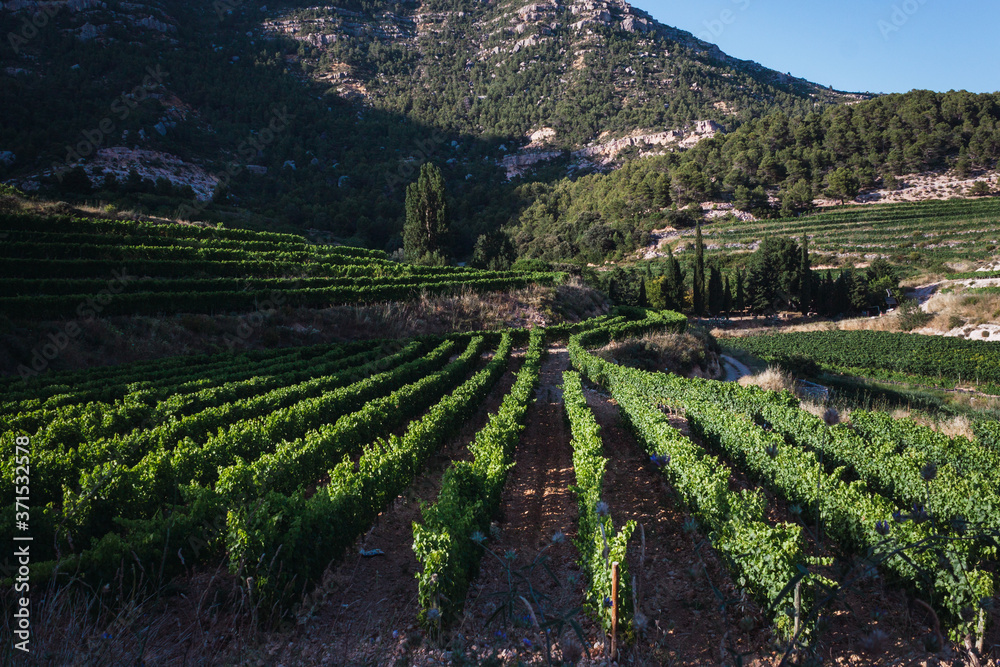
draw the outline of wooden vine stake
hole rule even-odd
[[[796,585],[794,592],[794,606],[795,612],[793,636],[797,636],[799,632],[801,613],[801,579]]]
[[[616,561],[612,563],[612,622],[611,645],[611,659],[615,659],[617,652],[617,635],[618,613],[618,601],[619,597],[618,593],[619,583],[619,562]]]

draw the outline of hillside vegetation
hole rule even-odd
[[[407,300],[423,293],[441,294],[463,290],[477,291],[510,290],[537,283],[550,285],[562,279],[561,275],[485,271],[455,267],[425,267],[406,265],[389,260],[384,252],[349,247],[311,244],[299,236],[199,226],[60,217],[39,217],[17,214],[0,216],[0,230],[7,238],[0,255],[0,271],[4,277],[0,311],[13,318],[42,319],[169,313],[216,313],[292,307],[328,307],[336,304]]]

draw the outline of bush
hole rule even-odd
[[[822,371],[818,364],[813,360],[807,357],[799,355],[784,355],[778,357],[774,360],[782,369],[796,376],[803,377],[817,377]]]
[[[425,253],[413,261],[413,264],[426,266],[441,267],[450,265],[448,259],[444,254],[439,251]]]
[[[680,334],[666,334],[652,333],[639,338],[613,342],[598,352],[599,356],[609,361],[613,361],[629,367],[650,371],[665,371],[685,375],[689,374],[698,366],[705,372],[712,364],[713,358],[718,365],[716,356],[718,352],[707,340],[690,332]]]
[[[901,330],[908,332],[926,325],[933,319],[933,315],[922,311],[917,301],[911,299],[907,299],[902,302],[899,307],[897,318]]]
[[[988,184],[983,181],[976,181],[969,189],[968,194],[971,196],[988,196],[992,193]]]

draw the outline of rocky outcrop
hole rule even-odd
[[[529,167],[540,162],[551,160],[558,157],[563,154],[558,151],[539,151],[541,152],[520,153],[503,157],[500,161],[500,165],[506,170],[506,174],[508,179],[521,175]]]
[[[550,127],[543,127],[528,134],[529,143],[525,148],[538,148],[555,140],[556,136],[556,131]]]
[[[162,21],[158,20],[152,16],[148,16],[141,19],[135,20],[133,24],[139,27],[163,33],[172,32],[176,32],[177,28],[175,25],[169,24]]]
[[[733,204],[728,202],[707,202],[700,204],[704,217],[708,220],[723,218],[730,215],[742,222],[755,222],[757,219],[752,213],[735,208]]]
[[[77,37],[82,41],[88,41],[97,38],[103,31],[98,29],[97,27],[88,22],[81,26],[77,33]]]
[[[40,26],[52,22],[60,26],[62,30],[82,41],[105,39],[110,28],[114,27],[130,29],[134,31],[153,31],[164,34],[177,32],[177,22],[154,4],[140,4],[123,2],[108,8],[107,3],[101,0],[67,0],[63,2],[56,2],[37,0],[11,0],[0,4],[0,9],[10,12],[24,12],[33,16],[33,25]]]
[[[722,131],[722,127],[714,121],[706,120],[697,122],[687,128],[656,133],[635,135],[590,146],[574,151],[573,156],[606,162],[613,160],[619,153],[628,148],[638,146],[669,146],[681,148],[689,148],[706,138],[710,138]]]
[[[374,16],[367,16],[361,13],[334,6],[324,7],[330,14],[314,18],[292,18],[280,20],[267,21],[262,25],[266,33],[279,33],[320,48],[335,43],[344,36],[359,37],[369,37],[384,41],[395,41],[409,38],[415,36],[417,20],[386,11]]]
[[[177,187],[190,186],[198,200],[205,201],[211,199],[218,182],[217,178],[199,166],[185,161],[173,154],[141,149],[130,149],[126,147],[99,148],[95,157],[82,166],[92,182],[99,182],[109,174],[115,175],[119,182],[125,181],[132,169],[142,178],[155,181],[163,177]]]
[[[702,140],[712,137],[724,130],[719,124],[710,120],[696,122],[686,128],[656,133],[634,135],[600,143],[573,151],[570,155],[582,163],[600,166],[606,165],[614,160],[620,152],[632,147],[647,147],[658,146],[682,149],[690,148]],[[527,168],[539,162],[553,159],[562,155],[562,152],[533,150],[503,157],[498,163],[506,169],[508,179],[523,174]],[[542,128],[528,135],[531,142],[525,147],[529,149],[537,149],[556,137],[553,128]]]

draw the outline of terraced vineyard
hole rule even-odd
[[[871,331],[823,331],[727,338],[726,346],[746,351],[764,360],[778,362],[799,358],[811,360],[830,372],[948,387],[964,383],[974,383],[980,391],[1000,395],[1000,346],[993,342],[947,337]]]
[[[592,658],[608,653],[607,633],[614,632],[622,651],[660,664],[715,664],[738,651],[762,657],[809,642],[829,643],[865,628],[911,627],[861,619],[871,603],[854,598],[878,576],[888,591],[906,591],[933,609],[948,636],[986,653],[997,632],[988,622],[995,586],[1000,505],[996,428],[985,424],[977,441],[948,438],[908,421],[876,413],[857,413],[853,428],[830,426],[802,410],[793,395],[628,368],[600,357],[591,349],[651,331],[682,331],[687,320],[674,312],[630,311],[571,325],[184,358],[44,376],[38,385],[4,382],[0,416],[6,498],[22,485],[14,448],[27,446],[32,463],[28,518],[33,536],[32,582],[94,591],[106,582],[133,593],[210,571],[220,562],[242,589],[264,620],[293,617],[312,628],[329,627],[337,641],[317,640],[342,659],[416,661],[413,619],[432,642],[452,631],[480,633],[481,652],[519,639],[509,656],[569,655],[574,637],[591,646]],[[632,457],[612,454],[627,438],[608,425],[607,411],[615,411],[630,433]],[[635,521],[640,507],[658,506],[678,518]],[[14,538],[18,506],[4,506],[3,539]],[[654,477],[643,498],[629,493],[632,475]],[[883,590],[881,598],[909,619],[905,606]],[[558,533],[539,534],[550,518],[555,517]],[[483,599],[487,580],[505,582]],[[352,624],[367,617],[365,634]]]
[[[944,261],[952,259],[975,261],[992,257],[997,247],[997,229],[1000,224],[1000,201],[994,198],[848,207],[807,215],[793,219],[781,219],[744,223],[719,222],[704,226],[703,234],[709,251],[751,249],[766,235],[801,238],[804,234],[810,236],[812,252],[849,253],[861,256],[870,254],[907,257],[914,253],[918,256],[933,253],[934,258]]]
[[[169,224],[7,214],[0,216],[0,233],[5,237],[0,251],[0,311],[10,317],[32,319],[148,314],[244,312],[264,307],[323,307],[336,304],[404,300],[423,293],[446,293],[462,290],[482,291],[507,290],[533,284],[552,284],[561,280],[561,274],[496,272],[454,267],[418,267],[390,261],[384,252],[339,246],[315,245],[296,235]]]

